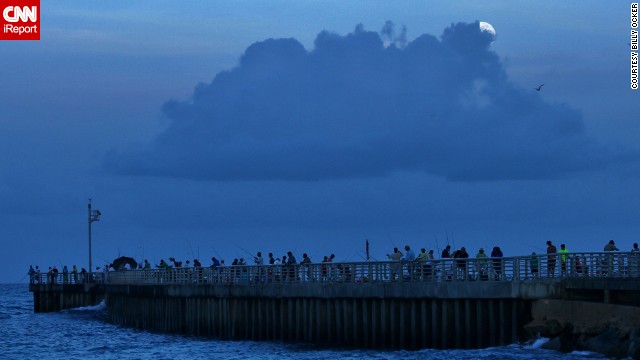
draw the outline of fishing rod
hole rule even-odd
[[[389,241],[393,246],[393,248],[397,248],[397,246],[395,242],[389,237],[388,239]]]
[[[29,275],[29,273],[26,273],[18,282],[18,283],[22,283],[25,278],[25,277]]]
[[[362,257],[358,254],[357,253],[357,252],[353,254],[346,258],[345,258],[344,262],[350,262],[350,261],[354,256],[355,255],[359,255],[357,256]]]
[[[249,255],[255,260],[258,258],[247,250],[240,246],[236,244],[234,245]]]
[[[369,255],[370,260],[366,259],[366,257],[362,255],[363,252],[362,251],[358,251],[357,255],[361,258],[366,260],[367,261],[373,260],[374,261],[378,261],[375,257],[370,255],[370,257]]]
[[[192,250],[191,242],[190,240],[186,240],[188,241],[189,250],[189,254],[192,260],[193,258],[194,260],[194,254]]]
[[[524,242],[524,244],[530,247],[538,250],[543,252],[547,250],[545,250],[539,247],[535,246],[534,246],[529,243]]]
[[[370,259],[374,261],[378,261],[375,256],[371,255],[371,251],[369,251],[369,253],[368,255],[365,251],[364,254],[369,256],[369,259],[366,260],[369,261]],[[359,251],[362,252],[362,250]],[[368,249],[370,250],[372,249]]]
[[[216,249],[215,247],[211,246],[211,247],[214,252],[218,257],[218,261],[222,264],[223,260],[219,253]]]
[[[386,233],[388,237],[389,242],[393,245],[394,248],[397,248],[397,246],[395,242],[390,235],[391,234],[387,231]]]

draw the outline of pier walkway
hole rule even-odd
[[[556,281],[568,278],[640,278],[640,252],[593,252],[591,253],[576,253],[496,258],[441,259],[424,261],[381,261],[326,263],[314,263],[302,265],[254,265],[207,267],[185,267],[165,269],[142,269],[88,273],[85,278],[79,274],[66,274],[58,273],[55,277],[45,272],[31,278],[31,284],[72,284],[81,283],[124,284],[240,284],[248,286],[265,283],[273,284],[310,283],[314,282],[331,283],[356,283],[379,282],[463,282],[486,281],[490,282],[521,281],[536,281],[542,279],[552,279]]]

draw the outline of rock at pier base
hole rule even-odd
[[[588,351],[604,354],[609,357],[623,358],[625,357],[640,358],[640,339],[637,327],[640,323],[640,308],[631,306],[625,306],[576,301],[554,300],[540,300],[533,304],[532,312],[533,320],[524,327],[530,336],[539,336],[551,338],[542,348],[564,352],[570,352],[575,350]]]

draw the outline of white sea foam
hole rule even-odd
[[[98,304],[94,306],[90,306],[75,308],[74,308],[70,310],[79,311],[99,311],[104,310],[106,309],[106,305],[104,301],[104,300]]]
[[[547,343],[550,339],[541,337],[542,338],[538,338],[532,343],[531,344],[524,347],[526,349],[539,349],[541,348],[543,344]]]
[[[577,350],[570,353],[572,355],[589,357],[590,358],[605,358],[605,356],[601,354],[593,352],[587,351],[577,351]]]

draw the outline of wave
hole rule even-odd
[[[532,343],[524,347],[526,349],[541,349],[543,345],[549,341],[551,339],[547,338],[542,337],[535,339]]]
[[[106,304],[104,300],[102,300],[99,304],[92,306],[88,306],[75,308],[69,309],[72,311],[101,311],[106,309]]]

